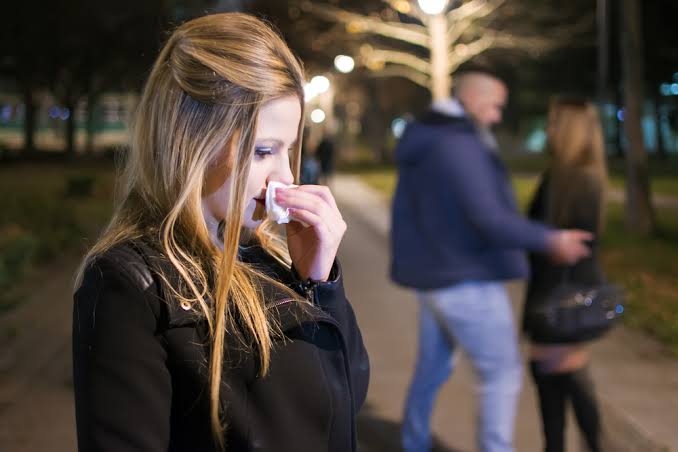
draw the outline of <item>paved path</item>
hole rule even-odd
[[[54,265],[44,269],[30,278],[22,289],[31,294],[20,307],[0,318],[0,452],[71,452],[76,450],[75,440],[70,341],[72,304],[71,299],[72,276],[78,262],[76,256],[66,256]]]

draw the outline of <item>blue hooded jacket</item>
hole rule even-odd
[[[474,124],[464,116],[450,116],[433,111],[423,118],[408,125],[395,151],[399,173],[392,211],[391,245],[392,249],[391,276],[397,284],[418,289],[432,289],[450,286],[463,281],[493,281],[527,277],[528,265],[524,251],[545,251],[549,227],[528,220],[518,213],[507,171],[495,152],[482,142]]]

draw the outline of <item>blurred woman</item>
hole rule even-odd
[[[594,284],[602,282],[604,278],[599,262],[598,242],[603,229],[607,174],[601,123],[595,108],[591,103],[583,100],[561,98],[551,102],[548,116],[547,145],[551,160],[529,209],[529,217],[560,228],[575,228],[589,231],[595,234],[590,256],[570,267],[554,264],[545,255],[530,255],[531,277],[528,286],[525,313],[545,302],[548,293],[566,278],[575,283]],[[591,451],[600,451],[600,419],[594,391],[588,368],[590,357],[585,338],[567,344],[555,343],[541,333],[537,325],[530,324],[530,316],[525,315],[524,328],[531,340],[530,367],[538,392],[545,442],[545,452],[564,451],[565,402],[571,402],[579,426]]]
[[[74,298],[73,347],[76,414],[79,451],[252,451],[356,451],[356,413],[366,397],[369,364],[353,312],[344,294],[340,267],[335,259],[346,225],[328,188],[311,185],[276,190],[275,200],[289,210],[292,220],[285,228],[261,219],[269,182],[292,184],[298,176],[303,112],[303,74],[299,63],[281,39],[266,23],[245,14],[215,14],[187,22],[174,32],[159,55],[146,84],[134,123],[130,148],[112,221],[83,261]]]

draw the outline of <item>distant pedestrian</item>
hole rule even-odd
[[[600,418],[592,381],[588,369],[590,354],[584,337],[569,343],[560,343],[544,335],[542,326],[531,323],[527,313],[544,305],[550,292],[565,280],[574,284],[594,285],[605,281],[599,261],[599,240],[604,227],[605,195],[607,183],[607,174],[601,123],[594,105],[584,100],[563,98],[553,101],[549,109],[547,132],[547,147],[551,163],[543,176],[529,210],[530,218],[560,228],[575,228],[589,231],[597,237],[591,248],[591,255],[570,267],[553,263],[546,255],[530,254],[531,273],[527,293],[524,329],[531,339],[530,370],[538,391],[546,452],[559,452],[565,450],[564,433],[566,404],[571,401],[577,421],[591,452],[600,451]]]
[[[318,145],[315,154],[320,163],[321,175],[320,182],[325,185],[330,185],[333,174],[334,174],[336,161],[335,149],[335,145],[332,139],[329,135],[325,135]]]
[[[302,153],[301,172],[300,179],[302,184],[311,184],[316,185],[320,183],[321,172],[321,168],[320,163],[314,154]]]
[[[392,230],[392,279],[401,285],[415,289],[419,300],[419,343],[417,363],[407,398],[403,421],[402,442],[406,452],[422,452],[431,450],[430,420],[437,391],[450,375],[454,366],[453,353],[458,346],[467,353],[479,377],[480,413],[478,427],[478,449],[484,452],[507,452],[513,450],[512,439],[516,406],[521,385],[522,366],[510,303],[503,281],[527,276],[528,268],[524,249],[549,254],[561,261],[571,263],[588,254],[588,249],[583,242],[592,236],[588,232],[556,229],[523,218],[517,211],[506,170],[497,155],[496,141],[489,127],[500,122],[508,93],[506,85],[494,76],[479,72],[469,72],[455,77],[455,97],[434,103],[431,111],[407,127],[395,151],[399,174],[393,205]]]

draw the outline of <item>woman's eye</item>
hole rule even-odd
[[[255,156],[261,158],[263,158],[269,155],[273,155],[273,148],[269,147],[255,147]]]

